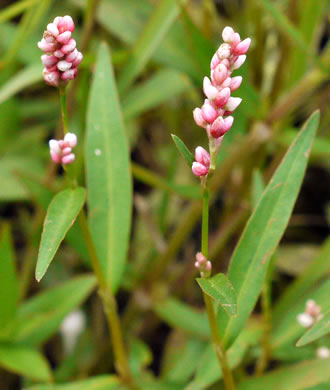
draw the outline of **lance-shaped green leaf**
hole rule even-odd
[[[0,232],[0,297],[1,301],[0,308],[0,335],[2,330],[15,315],[18,299],[18,284],[14,261],[14,253],[9,225],[5,225]]]
[[[214,276],[209,278],[198,278],[196,279],[203,292],[208,295],[227,312],[231,316],[237,314],[236,295],[235,291],[232,285],[226,276],[221,273],[219,273]]]
[[[48,208],[44,223],[37,263],[35,276],[36,276],[37,281],[40,281],[46,272],[58,249],[66,234],[74,222],[79,213],[82,208],[85,201],[86,192],[84,188],[80,187],[73,189],[67,189],[57,194],[53,199]]]
[[[106,44],[102,44],[99,49],[97,62],[90,94],[87,121],[87,135],[86,150],[89,218],[89,222],[94,243],[107,285],[116,290],[119,286],[125,265],[128,246],[131,221],[132,182],[130,169],[128,143],[122,119],[122,115],[110,58],[110,54]]]
[[[240,332],[254,307],[262,288],[270,259],[280,240],[286,228],[304,176],[310,151],[319,121],[319,113],[315,112],[304,126],[289,149],[265,190],[246,226],[231,260],[228,276],[237,294],[237,304],[239,309],[237,317],[227,317],[220,306],[218,319],[227,346],[232,344]]]
[[[22,375],[35,380],[44,381],[51,381],[52,377],[50,368],[46,359],[37,351],[33,349],[23,346],[12,344],[0,344],[0,366],[11,372]]]
[[[315,341],[324,336],[330,333],[330,310],[326,313],[325,313],[323,317],[310,329],[300,338],[296,345],[300,347]]]
[[[190,168],[191,168],[192,165],[194,161],[194,159],[193,155],[182,140],[177,136],[173,134],[171,134],[173,140],[177,148],[183,157]]]

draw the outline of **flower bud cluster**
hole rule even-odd
[[[305,328],[309,328],[313,326],[316,322],[320,320],[323,316],[321,313],[321,306],[317,305],[315,301],[311,299],[308,299],[305,306],[305,311],[297,316],[297,320],[301,326]]]
[[[194,109],[193,113],[194,119],[197,125],[205,129],[209,138],[211,149],[211,142],[214,146],[212,151],[216,153],[220,146],[222,138],[232,126],[234,119],[231,115],[234,110],[238,107],[242,100],[241,98],[231,96],[232,92],[238,89],[242,81],[242,76],[231,77],[233,71],[239,68],[245,61],[247,52],[251,42],[250,38],[241,41],[239,34],[234,31],[231,27],[225,27],[222,33],[224,43],[218,48],[211,61],[211,71],[210,78],[205,77],[203,83],[203,90],[206,98],[202,107]],[[198,173],[197,176],[203,176]]]
[[[67,165],[72,163],[75,159],[75,154],[71,151],[77,144],[77,136],[73,133],[67,133],[63,140],[55,140],[53,139],[49,141],[50,154],[52,159],[55,163],[60,164]]]
[[[196,255],[196,257],[195,268],[196,268],[201,272],[201,276],[204,277],[206,277],[210,275],[212,269],[212,265],[210,261],[208,261],[204,255],[200,252],[199,251]]]
[[[63,17],[56,17],[53,22],[48,24],[47,28],[44,32],[42,40],[38,42],[38,46],[45,54],[41,56],[41,60],[44,66],[43,75],[45,82],[51,86],[58,87],[60,84],[65,85],[70,80],[76,78],[78,71],[77,69],[83,58],[83,55],[76,48],[76,41],[71,37],[75,27],[72,17],[67,15]]]
[[[210,165],[210,156],[208,152],[203,148],[199,145],[195,150],[195,160],[196,160],[192,165],[192,169],[193,173],[197,176],[203,176],[207,175]]]

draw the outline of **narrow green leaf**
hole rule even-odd
[[[329,311],[325,313],[323,317],[310,329],[300,338],[296,345],[300,347],[315,341],[324,336],[330,333],[330,309]]]
[[[0,309],[0,334],[1,331],[15,315],[18,301],[18,282],[15,268],[14,257],[14,253],[10,229],[10,225],[4,225],[1,230],[0,239],[0,302],[1,300]]]
[[[330,370],[330,359],[316,359],[289,366],[272,371],[261,377],[257,378],[248,379],[239,383],[238,390],[281,390],[279,389],[302,390],[307,388],[307,387],[316,385],[325,381],[325,380],[329,380],[330,376],[329,374]]]
[[[149,20],[134,46],[131,54],[127,61],[127,65],[121,71],[118,83],[119,89],[121,93],[126,90],[142,70],[152,55],[179,14],[181,4],[182,4],[187,0],[161,0],[158,4],[152,16]]]
[[[17,73],[0,88],[0,104],[22,90],[36,83],[37,82],[42,80],[42,63],[38,63],[29,66],[25,68],[21,71]]]
[[[276,304],[273,311],[273,316],[274,324],[277,325],[282,322],[283,315],[287,312],[289,312],[299,299],[315,285],[319,281],[326,275],[330,273],[330,264],[329,260],[330,256],[330,238],[328,238],[323,245],[319,253],[316,257],[300,276],[293,282],[287,288]]]
[[[11,372],[28,377],[29,378],[40,381],[51,381],[52,377],[51,371],[47,361],[38,351],[22,346],[11,344],[4,344],[0,343],[0,366]]]
[[[315,112],[306,123],[286,154],[265,190],[262,197],[248,222],[232,257],[228,276],[237,294],[237,303],[239,310],[237,316],[228,318],[220,308],[219,311],[219,323],[224,334],[226,344],[231,345],[244,325],[256,302],[261,291],[266,274],[269,261],[281,238],[287,225],[302,182],[312,144],[319,121],[319,113]]]
[[[162,319],[171,326],[175,328],[181,329],[190,334],[206,339],[208,339],[210,334],[208,322],[207,317],[205,312],[201,312],[174,298],[170,298],[154,305],[153,309],[161,319]]]
[[[192,165],[194,161],[194,159],[193,155],[189,150],[182,140],[177,136],[173,134],[171,134],[173,140],[177,148],[183,157],[190,168],[191,168]]]
[[[96,282],[95,276],[87,275],[75,278],[56,287],[45,291],[33,297],[19,307],[15,321],[12,326],[12,336],[15,341],[20,342],[30,346],[37,346],[44,342],[55,333],[65,316],[80,305],[92,291],[95,288]]]
[[[57,385],[53,384],[47,385],[39,385],[27,388],[27,390],[93,390],[125,390],[125,388],[120,386],[120,381],[116,376],[110,375],[104,375],[82,380],[69,383],[62,383]]]
[[[264,184],[262,176],[259,170],[255,170],[253,173],[252,190],[252,204],[254,209],[256,207],[258,202],[261,198],[265,187]]]
[[[87,121],[87,136],[86,149],[89,219],[92,235],[98,256],[100,260],[105,279],[108,285],[112,285],[114,291],[118,288],[124,271],[128,246],[131,221],[132,187],[131,172],[130,172],[128,144],[123,123],[115,81],[110,59],[110,54],[106,45],[102,44],[99,49],[97,62],[90,94]]]
[[[135,117],[148,110],[152,109],[185,91],[192,87],[190,81],[183,73],[170,69],[162,69],[156,73],[149,79],[133,88],[124,95],[122,100],[123,112],[125,120]]]
[[[84,188],[79,187],[75,189],[68,189],[61,192],[55,196],[50,204],[45,218],[39,251],[35,275],[37,280],[40,281],[46,272],[58,249],[66,234],[74,222],[85,202],[86,192]]]
[[[236,295],[235,291],[232,285],[226,276],[221,273],[219,273],[214,276],[209,278],[198,278],[196,279],[201,288],[205,294],[209,295],[216,303],[220,304],[223,309],[231,316],[237,314]]]

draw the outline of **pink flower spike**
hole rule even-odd
[[[241,84],[243,79],[242,76],[235,76],[237,77],[233,77],[230,81],[230,88],[232,92],[236,90],[240,87]]]
[[[220,59],[218,57],[216,53],[215,53],[212,58],[210,68],[211,66],[211,70],[215,69],[220,63]]]
[[[52,23],[49,23],[47,26],[47,31],[51,34],[56,38],[59,34],[58,28],[57,28],[56,24]]]
[[[203,176],[207,175],[209,169],[202,164],[198,162],[194,162],[192,165],[192,172],[197,176]]]
[[[70,69],[62,73],[61,78],[61,79],[66,81],[67,80],[71,80],[75,79],[75,76],[76,78],[78,72],[77,69],[78,68],[74,68]]]
[[[215,102],[216,106],[221,108],[228,102],[231,93],[230,88],[226,87],[227,88],[222,89],[216,98],[214,102]]]
[[[234,63],[231,68],[233,69],[231,70],[235,70],[241,67],[244,63],[246,59],[246,55],[240,55]]]
[[[203,119],[208,123],[213,123],[217,116],[217,112],[215,109],[206,99],[201,109],[201,114]]]
[[[43,38],[39,43],[38,41],[38,46],[40,49],[46,53],[50,53],[54,51],[54,45],[50,43],[49,43]]]
[[[68,43],[63,46],[61,50],[63,54],[68,54],[75,49],[76,45],[76,41],[72,38],[71,38]]]
[[[64,72],[68,70],[72,67],[72,63],[70,62],[64,61],[66,60],[62,60],[57,63],[57,67],[60,71]]]
[[[235,97],[230,97],[227,103],[224,108],[228,111],[232,112],[233,111],[238,107],[242,100],[241,98]]]
[[[207,126],[207,123],[203,118],[201,114],[201,109],[199,108],[195,108],[193,111],[193,116],[196,124],[201,127],[204,128]]]
[[[78,52],[77,56],[73,62],[72,61],[72,66],[74,67],[78,67],[82,61],[83,60],[83,56],[81,52]]]
[[[203,84],[203,90],[208,99],[212,100],[217,96],[218,92],[217,88],[212,85],[211,82],[208,77],[204,77]]]
[[[68,43],[71,37],[72,33],[70,31],[66,31],[57,36],[57,41],[64,45]]]
[[[246,38],[246,39],[237,44],[237,45],[234,49],[234,53],[238,55],[241,55],[246,54],[249,48],[251,43],[251,39],[250,38]]]
[[[215,83],[220,86],[223,82],[228,76],[228,71],[227,67],[223,64],[221,63],[214,69],[213,73],[213,77],[212,77]]]
[[[71,164],[75,159],[75,156],[72,152],[71,154],[63,156],[62,159],[62,164],[65,165]]]
[[[67,133],[64,137],[64,141],[72,148],[74,148],[77,144],[78,140],[76,135],[73,133]]]
[[[209,168],[210,164],[210,156],[209,154],[203,147],[199,146],[195,149],[195,160],[200,163],[204,165],[205,167]]]
[[[227,26],[228,27],[225,27],[222,33],[222,37],[224,41],[224,42],[228,43],[232,43],[235,39],[235,33],[233,29],[231,27]]]

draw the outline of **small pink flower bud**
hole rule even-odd
[[[239,88],[242,82],[242,76],[237,76],[230,79],[230,88],[232,92],[233,92]]]
[[[52,23],[49,23],[47,26],[47,31],[55,37],[57,37],[59,34],[58,28],[57,28],[56,24]]]
[[[202,164],[198,162],[194,162],[192,165],[192,172],[197,176],[203,176],[207,175],[208,171],[208,168]]]
[[[207,272],[211,272],[212,268],[212,263],[209,261],[208,260],[205,267],[205,271]]]
[[[52,150],[50,150],[50,154],[53,161],[54,162],[58,164],[61,163],[61,156],[56,153]]]
[[[222,43],[224,44],[221,44],[216,53],[217,53],[217,55],[220,60],[227,59],[229,58],[231,54],[231,50],[230,46],[226,43]]]
[[[59,85],[60,77],[60,73],[56,71],[51,71],[51,72],[46,69],[43,70],[43,75],[45,82],[49,85],[56,87]]]
[[[204,77],[203,84],[203,90],[208,99],[212,100],[217,96],[218,92],[217,88],[212,85],[211,82],[208,77]]]
[[[241,67],[245,61],[246,59],[246,55],[240,55],[236,60],[232,66],[232,70],[235,70]]]
[[[204,165],[205,167],[209,168],[210,164],[210,156],[209,154],[203,147],[199,146],[195,149],[195,160],[200,163]]]
[[[214,102],[216,105],[216,106],[221,108],[229,101],[231,92],[230,90],[231,89],[227,87],[223,89],[222,89],[217,96],[214,101]]]
[[[54,44],[56,41],[56,39],[53,34],[51,34],[47,29],[45,32],[44,30],[43,38],[46,42],[50,44]]]
[[[68,41],[68,43],[63,46],[61,50],[63,54],[68,54],[75,49],[76,45],[76,41],[72,38]]]
[[[64,54],[63,54],[61,50],[58,50],[54,51],[53,55],[60,59],[61,58],[62,58],[66,55]]]
[[[226,133],[232,126],[234,121],[234,118],[231,116],[227,116],[224,120],[224,129]]]
[[[63,156],[62,159],[62,164],[65,165],[71,164],[75,159],[75,156],[72,152],[71,154]]]
[[[74,148],[77,144],[77,136],[73,133],[67,133],[64,138],[64,141],[72,148]]]
[[[232,43],[233,48],[234,47],[238,44],[240,43],[241,39],[239,33],[235,33],[234,35],[234,39]]]
[[[46,53],[50,53],[54,51],[54,45],[50,43],[49,43],[43,38],[39,43],[38,41],[38,46],[40,49]]]
[[[60,25],[64,30],[62,31],[68,31],[73,32],[75,28],[75,25],[71,16],[67,15],[63,17],[60,23]]]
[[[67,80],[71,80],[75,79],[75,76],[76,78],[78,72],[77,69],[78,68],[72,68],[74,69],[70,69],[62,73],[61,78],[61,79],[65,81]]]
[[[317,305],[315,301],[311,299],[309,299],[306,303],[306,307],[305,312],[315,318],[317,318],[321,313],[321,307],[318,305]]]
[[[72,33],[70,31],[66,31],[57,36],[57,41],[64,45],[68,43],[71,37]]]
[[[238,107],[242,100],[241,98],[235,97],[230,97],[224,108],[228,111],[232,112]]]
[[[218,138],[225,134],[224,127],[224,120],[220,115],[213,123],[211,126],[210,133],[212,137],[217,138]]]
[[[207,98],[201,109],[201,114],[203,119],[208,123],[212,123],[216,118],[218,114],[214,107],[207,101]]]
[[[64,61],[66,60],[62,60],[57,63],[57,67],[60,71],[64,72],[68,70],[72,67],[72,63],[70,62]]]
[[[215,53],[212,58],[210,68],[211,66],[211,70],[215,69],[219,64],[220,63],[220,59],[218,57],[216,53]]]
[[[62,155],[64,156],[68,155],[72,152],[72,148],[70,147],[65,147],[62,151]]]
[[[311,327],[313,325],[314,321],[313,317],[306,313],[302,313],[297,316],[297,320],[302,327],[307,328]]]
[[[79,52],[76,48],[73,51],[67,55],[65,59],[67,60],[65,61],[72,62],[76,59],[76,58]]]
[[[49,142],[49,146],[50,150],[57,154],[61,153],[61,149],[59,145],[57,140],[51,139]]]
[[[196,254],[196,259],[197,261],[200,265],[206,263],[207,261],[206,257],[200,252],[199,252],[197,253]]]
[[[246,38],[246,39],[237,44],[234,49],[234,53],[238,55],[241,55],[246,54],[249,48],[251,43],[251,39],[250,38]]]
[[[322,346],[318,348],[316,352],[316,356],[320,359],[326,359],[330,358],[330,350],[329,348],[325,346]]]
[[[41,56],[41,60],[43,65],[47,68],[52,67],[57,64],[58,60],[59,59],[52,55],[49,55],[45,54]]]
[[[72,63],[73,68],[74,67],[78,67],[82,61],[83,60],[83,56],[81,52],[78,52],[78,53],[75,59]]]
[[[233,29],[231,27],[227,26],[228,27],[225,27],[222,33],[222,35],[224,42],[228,43],[232,43],[234,41],[235,37],[235,33]]]
[[[203,118],[201,114],[201,109],[199,108],[195,108],[193,111],[193,116],[196,124],[201,127],[204,128],[207,126],[207,123]]]
[[[228,71],[227,67],[223,64],[221,63],[214,69],[213,74],[213,78],[214,82],[218,85],[221,85],[223,82],[228,76]]]

